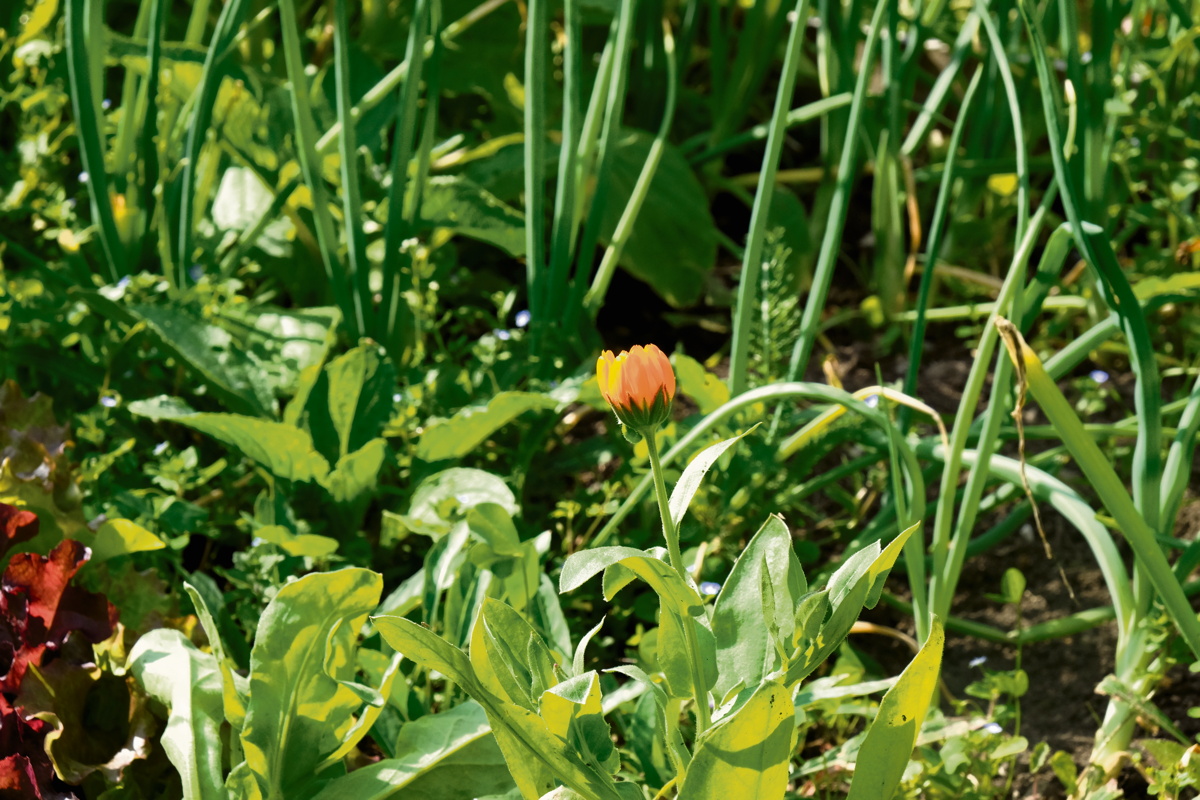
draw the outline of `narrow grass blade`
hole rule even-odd
[[[363,227],[362,197],[359,183],[357,141],[354,124],[349,124],[353,100],[351,92],[349,10],[347,0],[334,0],[334,40],[336,99],[337,116],[342,123],[342,135],[339,142],[340,150],[341,195],[343,208],[345,236],[347,247],[347,271],[353,297],[358,330],[365,333],[367,329],[367,313],[371,306],[371,293],[369,285],[369,263],[366,253],[366,242]]]
[[[578,228],[578,219],[574,213],[577,194],[582,187],[576,176],[582,120],[581,98],[583,75],[583,32],[579,9],[575,3],[564,3],[563,80],[561,142],[553,213],[548,280],[551,286],[566,285],[570,263],[574,255]]]
[[[230,0],[221,10],[206,56],[199,83],[195,92],[193,110],[186,141],[183,159],[180,167],[177,245],[173,263],[174,273],[171,277],[176,287],[186,286],[188,266],[193,263],[194,224],[196,215],[196,178],[201,152],[210,131],[213,109],[224,70],[224,61],[229,46],[248,8],[248,0]]]
[[[970,109],[983,74],[983,67],[979,67],[971,79],[961,104],[958,118],[953,128],[945,162],[945,168],[935,204],[926,252],[925,267],[920,281],[915,311],[917,316],[912,329],[908,368],[906,373],[903,392],[909,396],[915,393],[918,374],[925,343],[926,316],[936,266],[947,222],[946,212],[953,184],[955,163],[965,124],[970,115]],[[906,409],[901,411],[900,424],[902,429],[907,430],[910,414]]]
[[[377,335],[391,348],[396,349],[398,332],[408,314],[404,291],[411,285],[411,274],[406,274],[401,263],[401,243],[409,236],[409,219],[415,219],[418,208],[406,213],[405,204],[408,173],[416,135],[421,82],[426,53],[425,41],[428,35],[429,19],[429,0],[416,0],[409,29],[404,64],[409,67],[400,93],[392,148],[391,179],[387,196],[387,214],[384,237],[384,253],[381,266],[382,284]]]
[[[126,256],[115,221],[104,157],[104,134],[93,79],[87,44],[89,38],[98,44],[99,34],[89,37],[87,30],[89,25],[88,0],[68,0],[65,13],[65,28],[68,75],[72,105],[92,216],[99,228],[99,235],[110,281],[115,282],[127,272]]]
[[[663,25],[665,55],[667,66],[667,96],[663,119],[633,190],[615,230],[584,301],[589,316],[594,319],[602,306],[613,274],[647,195],[667,143],[667,139],[674,117],[677,92],[677,73],[673,39],[668,22],[664,20]]]
[[[577,253],[573,292],[566,306],[566,330],[573,331],[581,308],[595,249],[599,241],[601,222],[611,183],[607,178],[607,163],[621,127],[623,118],[631,50],[634,37],[633,30],[637,0],[625,0],[620,6],[613,43],[609,77],[602,96],[604,111],[599,136],[592,141],[588,134],[589,123],[585,119],[584,147],[588,150],[581,162],[580,186],[586,185],[591,175],[596,175],[595,191],[589,202],[585,225]],[[601,118],[588,111],[593,123]],[[598,92],[593,92],[593,103],[601,96]]]
[[[322,259],[335,303],[342,312],[352,337],[357,338],[363,333],[364,310],[358,297],[351,294],[337,256],[337,236],[329,208],[329,200],[316,147],[316,131],[308,94],[309,87],[300,45],[300,34],[294,0],[280,0],[279,7],[284,56],[291,93],[296,149],[302,173],[312,195],[314,221]]]
[[[767,222],[775,189],[775,180],[787,127],[787,118],[796,79],[807,22],[807,0],[797,0],[770,126],[760,179],[756,193],[734,311],[729,382],[731,396],[737,396],[746,390],[750,337]]]
[[[805,369],[820,329],[820,318],[825,305],[849,208],[849,197],[855,176],[858,136],[847,136],[839,161],[836,183],[832,197],[811,288],[800,323],[800,332],[793,349],[788,369],[788,381],[794,381]],[[857,132],[861,123],[867,93],[873,71],[874,56],[884,13],[889,0],[877,0],[876,5],[862,50],[862,56],[849,113],[847,130]],[[769,438],[773,438],[778,426],[780,414],[777,410]]]
[[[1200,659],[1200,624],[1170,567],[1155,537],[1155,531],[1136,507],[1108,460],[1085,430],[1079,419],[1052,379],[1047,375],[1041,362],[1011,323],[1002,319],[996,322],[1018,374],[1018,380],[1025,382],[1051,423],[1060,431],[1064,443],[1105,505],[1113,515],[1175,624],[1195,656]]]
[[[545,98],[547,79],[547,52],[548,0],[531,0],[527,3],[524,90],[524,140],[526,283],[529,309],[531,313],[531,336],[534,355],[538,356],[541,333],[550,321],[545,315],[546,305],[557,291],[548,285],[545,252],[545,197],[547,136]]]
[[[1028,199],[1029,181],[1025,135],[1023,129],[1021,104],[1003,43],[987,6],[987,0],[977,0],[977,15],[982,23],[991,45],[991,53],[999,71],[1013,128],[1013,145],[1015,152],[1017,180],[1017,209],[1016,238],[1018,242],[1024,236],[1029,214],[1029,203]]]
[[[1103,230],[1082,220],[1080,196],[1063,152],[1053,85],[1056,79],[1049,66],[1045,41],[1029,0],[1017,0],[1017,5],[1031,41],[1031,51],[1038,76],[1047,133],[1057,181],[1062,193],[1062,204],[1078,247],[1099,278],[1098,285],[1105,300],[1120,317],[1122,329],[1130,344],[1131,365],[1137,377],[1135,403],[1142,424],[1134,452],[1134,500],[1151,529],[1157,529],[1159,522],[1159,483],[1162,465],[1160,420],[1161,390],[1151,339],[1143,311],[1118,263]]]

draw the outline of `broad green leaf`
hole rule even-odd
[[[843,641],[864,607],[869,607],[882,591],[884,581],[907,540],[918,527],[919,522],[899,534],[882,552],[877,541],[850,557],[830,578],[827,589],[818,593],[812,593],[801,599],[796,616],[798,648],[788,669],[785,682],[790,686],[795,685],[827,658]],[[827,602],[830,609],[828,618],[824,620],[824,607]]]
[[[298,427],[312,387],[321,373],[321,366],[335,343],[342,314],[334,307],[312,307],[299,310],[284,310],[267,306],[244,307],[239,305],[221,309],[218,316],[224,326],[230,329],[241,328],[243,336],[255,357],[260,374],[277,395],[292,397],[284,410],[283,421]]]
[[[404,517],[404,522],[414,532],[438,537],[449,531],[452,522],[461,518],[472,508],[482,503],[496,503],[513,515],[519,511],[513,492],[501,478],[481,470],[469,468],[451,468],[437,473],[423,480],[414,491],[408,513]]]
[[[587,800],[583,796],[572,790],[564,786],[560,786],[541,796],[540,800]]]
[[[558,594],[550,577],[539,570],[537,590],[530,608],[531,616],[535,624],[548,638],[548,646],[562,657],[564,664],[572,651],[572,638],[570,628],[562,609]]]
[[[364,396],[364,390],[368,388],[367,384],[379,369],[380,361],[379,348],[375,346],[358,346],[332,361],[325,367],[328,380],[328,408],[329,416],[338,439],[339,456],[344,456],[362,444],[352,441],[352,433],[361,403],[371,399]]]
[[[384,599],[377,610],[381,614],[404,616],[421,605],[423,591],[425,583],[424,568],[420,567]]]
[[[427,461],[460,458],[470,453],[499,429],[527,411],[551,409],[557,407],[559,402],[546,395],[526,392],[506,391],[498,394],[485,405],[468,407],[461,410],[451,418],[435,422],[425,427],[417,444],[415,456]]]
[[[636,573],[618,562],[606,568],[603,573],[602,584],[603,597],[607,600],[612,600],[618,592],[638,577]],[[645,554],[658,559],[669,564],[669,554],[665,547],[654,546],[644,550]]]
[[[247,762],[243,761],[231,770],[225,781],[225,787],[230,800],[265,800],[261,788]]]
[[[699,653],[703,674],[699,676],[703,684],[702,691],[706,692],[711,689],[717,678],[716,643],[710,629],[700,622],[700,618],[681,615],[664,606],[660,610],[657,646],[657,661],[672,695],[681,698],[693,696],[692,662],[689,653],[684,626],[691,625]]]
[[[132,553],[162,549],[166,547],[165,543],[155,535],[130,520],[124,519],[114,519],[105,522],[97,532],[91,546],[92,554],[89,563],[98,563],[114,557]]]
[[[269,390],[259,378],[259,369],[227,331],[194,315],[190,309],[179,305],[164,307],[144,305],[130,305],[128,310],[144,323],[164,347],[195,370],[203,380],[237,410],[268,417],[275,413],[275,402]]]
[[[605,619],[603,617],[599,622],[588,631],[580,640],[575,650],[572,661],[573,673],[576,676],[584,673],[584,666],[586,662],[586,650],[587,646],[597,633],[602,629]]]
[[[591,671],[569,679],[546,690],[541,696],[539,706],[540,714],[552,733],[569,742],[576,743],[577,748],[592,755],[599,763],[604,764],[614,773],[619,765],[619,759],[608,724],[603,720],[602,697],[598,673]]]
[[[312,777],[313,770],[323,758],[338,749],[362,703],[357,694],[340,682],[354,678],[353,648],[362,619],[378,605],[382,589],[382,576],[368,570],[353,568],[334,572],[310,574],[282,587],[260,618],[251,659],[249,704],[241,737],[247,763],[265,797],[281,797]]]
[[[329,471],[328,462],[314,449],[311,437],[304,431],[284,423],[225,413],[199,413],[156,398],[148,401],[136,401],[129,404],[131,413],[159,420],[170,420],[206,434],[229,446],[239,449],[248,457],[262,465],[278,478],[305,482],[321,480]]]
[[[256,536],[279,547],[286,553],[290,555],[314,558],[325,558],[336,552],[339,544],[337,540],[330,537],[311,534],[294,534],[284,526],[277,525],[259,527],[255,532]]]
[[[470,531],[488,545],[496,555],[514,557],[522,554],[520,537],[512,520],[512,514],[500,504],[486,502],[477,505],[467,511],[467,523]]]
[[[380,616],[372,618],[377,630],[393,648],[425,667],[442,673],[452,680],[485,708],[495,736],[515,780],[527,800],[535,800],[554,787],[541,781],[534,782],[531,777],[547,770],[566,785],[594,800],[623,800],[624,796],[608,775],[583,762],[563,741],[550,732],[543,720],[535,714],[498,698],[481,684],[467,656],[428,629],[400,617]]]
[[[462,558],[462,552],[469,539],[469,529],[464,521],[459,521],[448,534],[437,540],[426,553],[424,561],[423,618],[428,623],[439,622],[440,600],[443,591],[449,589],[456,580]]]
[[[733,798],[754,798],[758,800],[783,800],[786,791],[789,773],[789,762],[794,746],[795,723],[793,706],[788,690],[774,680],[763,684],[738,711],[706,732],[698,743],[678,795],[689,800],[729,800]]]
[[[678,382],[679,391],[691,398],[697,403],[701,414],[710,414],[730,399],[729,387],[713,373],[707,371],[701,363],[682,353],[676,352],[671,357],[671,361],[674,366]]]
[[[553,668],[554,661],[539,634],[514,610],[498,600],[487,598],[471,632],[470,661],[481,683],[496,696],[532,711],[536,711],[536,698],[559,682]]]
[[[917,741],[918,733],[935,692],[942,658],[944,636],[940,619],[934,617],[928,639],[882,700],[876,719],[872,722],[859,752],[848,800],[890,800],[899,784]]]
[[[526,610],[539,589],[539,559],[534,540],[522,542],[508,511],[495,503],[482,503],[467,512],[467,524],[472,534],[482,541],[473,545],[467,555],[473,564],[492,573],[493,579],[487,588],[490,596],[507,601],[520,613]]]
[[[703,603],[696,591],[666,562],[646,552],[634,548],[614,546],[584,550],[570,555],[563,566],[560,576],[560,593],[565,593],[579,587],[591,577],[613,565],[619,565],[631,571],[653,588],[663,601],[668,604],[679,614],[692,616],[703,608]]]
[[[241,762],[241,753],[240,734],[243,729],[245,720],[247,696],[249,689],[248,681],[233,670],[232,662],[227,658],[221,637],[214,618],[206,602],[198,590],[188,582],[184,582],[184,588],[192,602],[203,629],[208,638],[222,678],[222,699],[224,719],[230,724],[233,734],[230,741],[231,751],[231,762]]]
[[[252,169],[230,165],[223,173],[212,204],[211,218],[214,225],[221,231],[231,230],[242,233],[256,226],[274,202],[274,193]],[[276,258],[285,258],[291,255],[293,241],[295,237],[294,225],[286,215],[279,215],[267,224],[255,237],[255,245],[269,255]]]
[[[743,433],[708,447],[691,460],[684,470],[672,491],[669,502],[670,515],[677,530],[689,506],[705,475],[712,466],[732,445],[752,431],[753,427]]]
[[[225,796],[222,766],[220,729],[223,722],[222,679],[214,656],[200,651],[180,632],[169,629],[158,629],[141,636],[129,653],[127,668],[148,694],[168,708],[167,724],[161,736],[163,749],[180,775],[185,800],[222,800]]]
[[[457,234],[496,246],[512,256],[523,256],[525,251],[524,216],[484,189],[459,176],[437,176],[426,180],[422,196],[421,217],[427,223],[448,229]]]
[[[720,698],[740,683],[746,686],[757,686],[765,676],[778,667],[780,659],[772,640],[772,628],[776,628],[785,641],[791,641],[795,623],[795,605],[806,590],[805,580],[798,560],[793,550],[790,532],[781,518],[772,514],[751,540],[734,565],[717,598],[712,619],[712,627],[716,642],[719,677],[713,692]],[[767,619],[767,608],[771,608],[771,620]]]
[[[667,145],[619,263],[632,274],[650,284],[663,298],[676,307],[689,306],[701,297],[708,275],[716,264],[717,235],[707,194],[685,159],[676,148]],[[610,191],[603,211],[601,237],[607,243],[614,232],[650,152],[654,137],[642,131],[626,129],[620,133],[603,178],[610,181]]]
[[[396,756],[356,770],[327,784],[313,800],[390,800],[454,800],[503,792],[513,784],[503,757],[492,735],[486,714],[477,702],[471,700],[444,711],[423,717],[402,727],[395,746]]]
[[[349,503],[376,486],[379,473],[383,465],[388,444],[382,437],[371,440],[358,450],[342,456],[331,471],[320,481],[336,503]]]
[[[868,608],[873,608],[880,598],[888,575],[909,539],[920,526],[922,522],[917,522],[900,533],[871,564],[868,570],[870,589],[864,605]]]
[[[347,756],[369,731],[385,707],[399,673],[401,658],[400,654],[394,654],[381,676],[378,689],[352,681],[338,678],[338,674],[346,672],[342,663],[336,663],[334,656],[339,652],[334,648],[327,648],[326,674],[353,692],[366,704],[351,727],[343,736],[339,748],[326,757],[316,771],[320,772],[325,768],[334,764]],[[338,623],[330,633],[331,638],[336,634]]]

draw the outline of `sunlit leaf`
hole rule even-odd
[[[128,404],[132,413],[158,420],[169,420],[209,435],[225,444],[236,448],[265,467],[278,477],[296,481],[319,481],[329,473],[329,464],[314,448],[311,437],[304,431],[284,423],[233,414],[195,412],[165,398],[157,398]]]
[[[249,700],[241,739],[246,761],[264,795],[279,798],[311,778],[315,766],[339,747],[363,701],[340,681],[354,678],[352,649],[364,616],[378,605],[383,579],[376,573],[362,569],[345,569],[334,572],[310,574],[282,587],[260,618],[251,659]]]
[[[789,692],[777,682],[771,681],[763,684],[738,711],[706,732],[698,744],[678,796],[692,800],[727,800],[741,797],[759,800],[782,800],[786,791],[795,732],[794,710]]]
[[[396,756],[359,769],[326,785],[313,800],[389,800],[455,800],[501,793],[513,785],[503,758],[493,737],[484,709],[475,701],[468,701],[450,709],[418,719],[401,727],[395,747]]]
[[[220,728],[223,721],[222,680],[215,656],[200,652],[181,632],[169,629],[159,629],[142,636],[129,653],[127,668],[148,694],[168,709],[167,725],[161,737],[162,747],[180,775],[185,800],[219,800],[224,797]]]
[[[424,429],[417,444],[416,455],[423,460],[432,461],[462,457],[471,452],[499,429],[527,411],[549,409],[558,406],[557,401],[545,395],[526,392],[509,391],[499,393],[483,406],[465,408],[450,418],[432,423]]]
[[[940,621],[935,616],[927,641],[882,700],[876,719],[872,723],[859,752],[848,800],[890,800],[899,784],[917,741],[922,722],[933,698],[941,665],[944,636]]]

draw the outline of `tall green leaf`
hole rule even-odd
[[[401,617],[380,616],[372,618],[377,629],[389,645],[426,668],[441,673],[454,682],[485,708],[497,740],[526,800],[535,800],[554,787],[521,782],[527,764],[544,765],[559,780],[589,800],[621,800],[624,796],[610,776],[587,764],[547,727],[546,723],[536,714],[499,699],[482,685],[467,655],[426,628]]]
[[[180,775],[185,800],[222,800],[226,797],[223,784],[220,729],[224,719],[222,704],[222,679],[214,656],[200,651],[181,632],[171,629],[158,629],[142,635],[129,653],[126,667],[148,694],[168,708],[167,724],[160,740],[168,757]]]
[[[202,380],[234,410],[259,416],[274,416],[274,402],[269,389],[261,379],[261,370],[245,353],[229,332],[196,316],[186,307],[177,304],[168,307],[143,305],[132,305],[127,308],[136,318],[142,321],[164,347],[195,371]]]
[[[354,771],[327,784],[313,800],[386,800],[393,798],[408,800],[454,800],[502,793],[513,785],[501,752],[493,738],[484,708],[474,701],[468,701],[450,709],[418,719],[402,727],[395,746],[396,756]]]
[[[936,689],[944,642],[944,635],[940,619],[935,617],[927,640],[894,685],[883,698],[876,718],[872,723],[859,752],[848,800],[890,800],[899,784],[916,743],[918,734]]]
[[[712,622],[716,643],[719,674],[715,692],[719,698],[741,681],[746,686],[756,686],[780,661],[771,640],[773,627],[780,636],[790,640],[793,632],[795,603],[807,589],[802,570],[792,546],[790,532],[781,518],[772,515],[753,537],[736,562],[717,599]]]
[[[368,570],[354,568],[327,573],[311,574],[282,587],[261,617],[251,658],[250,691],[245,724],[241,738],[247,763],[266,799],[286,798],[312,777],[313,769],[323,758],[339,749],[362,700],[344,681],[354,678],[353,648],[358,629],[367,614],[378,605],[382,589],[382,576]]]
[[[155,419],[168,419],[209,435],[225,444],[241,450],[245,455],[264,466],[277,477],[295,481],[321,481],[329,474],[329,464],[314,448],[311,437],[304,431],[284,423],[233,414],[196,412],[172,402],[170,398],[163,397],[129,403],[131,413]]]
[[[782,800],[787,787],[790,759],[794,745],[795,729],[794,710],[789,691],[778,682],[770,681],[762,685],[736,713],[712,727],[698,744],[677,796],[691,800],[729,800],[733,798],[754,798],[758,800]]]

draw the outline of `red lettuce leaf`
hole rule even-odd
[[[41,664],[46,651],[58,651],[71,633],[76,632],[88,642],[95,644],[111,636],[117,617],[117,610],[104,597],[67,584],[90,555],[88,549],[76,540],[65,540],[46,557],[24,552],[13,557],[0,580],[0,692],[15,693],[19,688],[29,664]]]
[[[12,546],[32,539],[38,533],[39,523],[37,515],[32,512],[4,503],[0,503],[0,562],[4,559],[5,555]]]

